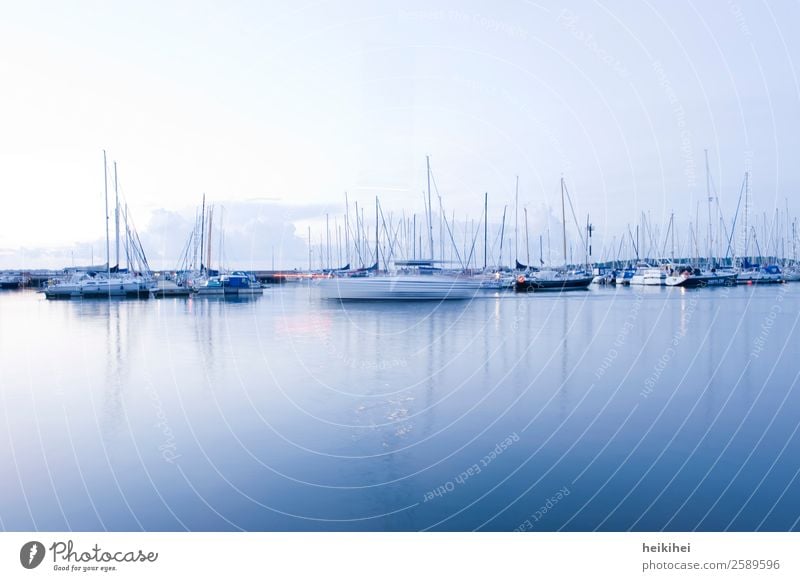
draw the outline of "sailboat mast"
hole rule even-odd
[[[330,236],[329,219],[329,215],[330,214],[326,213],[326,266],[329,270],[331,267],[331,252],[330,243],[331,245]]]
[[[516,176],[515,187],[515,260],[518,261],[519,254],[518,247],[518,194],[519,176]]]
[[[201,274],[205,271],[204,262],[205,257],[204,254],[204,246],[205,224],[205,194],[203,194],[202,201],[200,232],[201,236],[200,241],[200,270]]]
[[[525,226],[526,254],[526,264],[529,269],[530,266],[530,250],[529,241],[528,220],[527,209],[525,206],[524,210]]]
[[[103,150],[104,170],[104,186],[105,208],[105,217],[106,239],[106,252],[107,274],[110,278],[110,254],[109,231],[108,199],[108,189],[107,166],[106,150]]]
[[[376,225],[375,234],[376,238],[375,245],[375,259],[379,270],[380,268],[379,241],[379,200],[376,195],[375,206],[375,221]]]
[[[432,217],[431,194],[431,180],[430,161],[429,156],[426,156],[427,176],[427,192],[428,218],[429,234],[430,256],[432,261],[434,258],[433,232]]]
[[[116,266],[119,270],[120,262],[120,217],[118,189],[117,164],[115,160],[114,165],[114,179],[115,201],[115,223],[116,245],[115,244],[116,252]]]
[[[504,232],[505,226],[506,212],[507,206],[504,205],[503,215],[502,219],[500,237],[500,242],[499,259],[497,265],[498,269],[501,268],[503,260],[503,252]]]
[[[706,179],[707,191],[708,213],[708,255],[709,265],[713,260],[713,246],[712,223],[711,213],[712,211],[712,200],[710,188],[710,177],[708,157],[708,150],[705,148],[705,159]]]
[[[487,266],[488,238],[488,192],[485,193],[484,222],[484,270],[486,270]]]
[[[745,195],[744,218],[744,230],[745,234],[744,249],[744,256],[749,260],[749,242],[748,219],[749,193],[749,173],[747,170],[745,173]]]
[[[674,263],[675,259],[675,250],[674,227],[674,211],[671,215],[670,222],[671,244],[671,262]]]
[[[348,195],[346,191],[345,194],[346,210],[344,218],[345,244],[345,250],[346,260],[347,264],[351,264],[351,260],[349,238],[349,204]]]
[[[566,230],[565,210],[564,187],[564,179],[562,175],[561,180],[561,187],[562,217],[563,245],[564,263],[566,268],[568,263],[567,260],[567,253]]]
[[[207,248],[206,267],[210,269],[212,253],[212,239],[211,237],[213,225],[213,216],[214,206],[212,205],[209,210],[208,221],[208,230],[206,238],[207,242]]]

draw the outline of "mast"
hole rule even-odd
[[[502,220],[500,238],[500,243],[499,260],[497,265],[498,269],[502,266],[503,256],[504,229],[505,225],[506,213],[507,206],[504,205],[503,215]]]
[[[518,261],[519,254],[518,249],[518,194],[519,176],[516,176],[515,189],[515,261]]]
[[[204,261],[204,247],[205,225],[205,194],[203,194],[202,201],[200,232],[201,236],[200,241],[200,270],[201,276],[205,270]]]
[[[213,211],[214,207],[213,205],[209,208],[208,223],[207,229],[208,229],[206,238],[207,242],[206,249],[206,268],[210,270],[212,251],[212,241],[211,237],[213,224]]]
[[[108,199],[108,190],[107,167],[106,151],[103,149],[104,171],[104,183],[105,205],[105,217],[106,239],[106,251],[107,275],[110,279],[110,254],[109,231]]]
[[[349,244],[349,226],[348,222],[349,218],[349,204],[347,192],[345,192],[346,207],[346,211],[344,219],[345,243],[345,252],[347,265],[351,263],[351,258]]]
[[[562,175],[561,180],[561,185],[562,219],[563,243],[564,263],[566,268],[568,263],[567,260],[567,253],[566,230],[565,210],[564,187],[564,179]]]
[[[359,258],[360,265],[362,268],[367,265],[365,265],[364,260],[362,256],[361,233],[361,222],[359,219],[358,202],[356,199],[355,204],[356,230],[354,236],[354,246]],[[364,253],[366,253],[366,249],[364,249]]]
[[[527,207],[524,208],[525,226],[526,252],[526,266],[530,269],[530,252],[529,239],[528,224]]]
[[[744,249],[744,255],[749,263],[749,241],[748,218],[749,194],[749,173],[747,170],[745,173],[745,196],[744,219],[745,244]]]
[[[705,157],[706,180],[707,190],[708,214],[708,250],[709,264],[711,264],[713,260],[713,245],[712,222],[711,214],[712,208],[712,200],[710,188],[710,177],[708,157],[708,150],[704,149]]]
[[[484,216],[484,272],[487,267],[488,237],[488,192],[485,193]]]
[[[115,246],[116,250],[116,267],[119,271],[120,261],[120,218],[118,189],[117,166],[116,160],[114,162],[114,179],[115,201],[115,226],[116,242]]]
[[[218,262],[220,270],[223,270],[224,250],[224,206],[221,206],[219,233],[219,247],[218,252],[219,260]]]
[[[587,213],[587,245],[586,264],[587,270],[588,270],[592,253],[592,233],[594,228],[590,221],[590,217]]]
[[[341,227],[338,223],[338,219],[335,217],[335,228],[337,238],[336,243],[337,253],[338,257],[338,261],[337,268],[340,268],[343,263],[342,260],[342,250],[341,243],[342,239],[341,232]]]
[[[378,265],[378,269],[380,269],[379,241],[379,201],[378,196],[376,196],[375,205],[376,210],[375,211],[376,216],[375,219],[376,226],[375,233],[376,238],[375,245],[375,260]]]
[[[674,263],[675,259],[675,251],[674,228],[674,211],[671,215],[670,222],[671,244],[671,262]]]
[[[426,156],[427,176],[427,194],[428,216],[430,255],[432,261],[434,257],[433,232],[431,198],[431,186],[430,184],[431,180],[430,161],[429,156]]]
[[[413,216],[412,229],[412,259],[416,261],[416,215],[414,212]]]
[[[125,248],[126,264],[126,268],[130,269],[131,262],[130,245],[130,241],[128,221],[128,208],[126,202],[124,209],[124,220],[126,236],[125,239]]]
[[[540,233],[539,237],[540,255],[540,267],[544,265],[543,256],[543,237]]]
[[[329,216],[326,212],[326,266],[330,271],[331,265],[331,258],[330,239]]]

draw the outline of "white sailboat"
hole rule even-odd
[[[117,201],[115,212],[116,234],[116,249],[117,263],[115,267],[110,267],[110,247],[109,232],[107,159],[105,150],[103,151],[106,237],[106,257],[105,272],[93,272],[87,271],[75,273],[64,279],[54,281],[44,288],[43,292],[48,299],[93,298],[114,298],[118,297],[137,298],[150,298],[153,284],[149,275],[144,276],[138,273],[126,272],[121,272],[119,268],[119,206],[115,163],[115,190]],[[131,232],[126,232],[129,238]]]
[[[430,259],[403,261],[394,261],[393,265],[396,269],[393,274],[377,274],[377,269],[381,261],[378,217],[379,213],[379,203],[376,197],[376,231],[375,246],[376,274],[367,276],[335,276],[332,272],[329,277],[319,280],[318,285],[321,298],[337,300],[375,300],[379,301],[406,300],[421,301],[461,300],[473,298],[481,290],[481,281],[471,276],[458,275],[430,274],[434,269],[434,250],[432,228],[430,177],[431,177],[429,156],[426,160],[428,181],[428,227]]]

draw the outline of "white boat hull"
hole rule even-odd
[[[146,298],[151,294],[151,289],[138,283],[118,283],[102,284],[71,284],[55,285],[44,290],[44,293],[47,298],[92,298],[137,297]]]
[[[321,280],[318,285],[322,299],[345,300],[461,300],[473,298],[480,289],[480,282],[448,277],[421,275],[423,276],[383,276],[356,278],[333,278]]]

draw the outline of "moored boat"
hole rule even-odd
[[[233,295],[237,296],[250,295],[258,295],[263,294],[263,287],[252,275],[239,271],[219,277],[221,278],[223,293],[227,296]]]
[[[8,273],[0,275],[0,289],[17,289],[28,284],[28,279],[20,273]]]
[[[698,268],[694,268],[690,266],[686,266],[672,272],[665,280],[666,286],[688,288],[698,288],[712,286],[729,286],[735,284],[736,275],[732,273],[728,273],[718,272],[714,269],[707,271],[703,271]]]
[[[47,299],[96,298],[138,298],[145,299],[151,296],[152,286],[148,278],[132,275],[116,275],[81,273],[77,273],[66,279],[53,281],[45,287],[42,291]]]
[[[534,273],[520,274],[515,281],[514,288],[516,292],[550,291],[587,290],[595,277],[588,275],[584,273],[573,273],[557,271],[539,271]]]
[[[736,280],[737,284],[778,284],[784,282],[784,276],[779,266],[775,265],[766,266],[744,270],[738,273]]]
[[[480,289],[480,282],[473,279],[435,275],[399,275],[395,276],[381,275],[368,277],[335,277],[320,280],[318,284],[322,298],[338,300],[437,300],[461,300],[473,298]]]
[[[156,283],[152,290],[153,294],[155,298],[186,297],[192,295],[192,289],[188,286],[179,284],[172,280],[166,279],[159,279]]]
[[[629,285],[658,286],[663,286],[667,275],[665,271],[658,267],[655,267],[648,264],[639,264],[629,279]]]
[[[222,280],[220,276],[211,276],[195,281],[192,289],[197,296],[223,296],[225,292]]]

